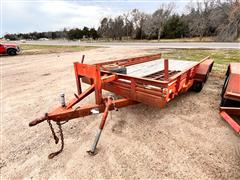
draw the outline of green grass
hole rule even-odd
[[[21,44],[22,53],[25,54],[43,54],[54,53],[69,52],[73,52],[84,51],[96,48],[98,47],[90,46],[72,46],[54,45],[35,45],[25,44]]]
[[[226,71],[226,68],[230,62],[239,62],[240,64],[240,51],[238,50],[227,50],[223,49],[219,50],[197,49],[159,49],[157,50],[159,53],[159,51],[163,53],[163,58],[176,59],[184,60],[199,61],[204,58],[208,56],[209,56],[213,59],[215,64],[213,69],[215,72],[219,72],[221,73]],[[156,50],[152,50],[155,52],[157,51]]]
[[[238,50],[214,50],[196,49],[173,49],[175,50],[171,50],[164,53],[163,56],[167,58],[173,58],[180,59],[191,60],[200,61],[198,60],[205,58],[203,57],[209,56],[214,59],[215,63],[220,64],[228,64],[231,62],[240,62],[240,51]]]
[[[214,49],[216,50],[212,49],[211,50],[207,49],[151,49],[152,53],[159,53],[159,52],[163,53],[163,58],[176,59],[186,60],[199,61],[204,58],[204,57],[209,56],[214,59],[215,64],[213,70],[217,72],[225,72],[226,70],[227,65],[231,62],[239,62],[240,64],[240,51],[238,50]],[[88,46],[78,46],[46,45],[36,45],[22,44],[21,47],[24,55],[25,54],[45,54],[52,53],[73,52],[78,52],[93,49],[98,47]]]
[[[118,40],[106,39],[103,38],[98,41],[93,41],[96,42],[117,42],[121,43],[121,42],[138,43],[143,43],[143,42],[147,43],[170,42],[215,42],[216,40],[216,38],[212,37],[203,37],[201,40],[199,37],[187,38],[183,38],[167,39],[163,39],[163,38],[159,41],[156,39],[152,40],[144,39],[141,40],[131,39],[130,38],[128,39],[125,37],[124,36],[122,40]],[[92,42],[92,39],[91,41],[85,40],[88,42]]]

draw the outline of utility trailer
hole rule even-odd
[[[114,110],[138,103],[143,103],[152,106],[162,108],[178,94],[186,92],[190,89],[197,92],[200,92],[210,73],[214,62],[210,57],[207,57],[198,62],[194,61],[186,61],[162,59],[160,54],[146,56],[105,62],[91,65],[83,63],[84,59],[84,55],[81,63],[75,61],[74,66],[77,89],[77,93],[73,99],[69,102],[65,103],[64,94],[61,94],[61,105],[52,111],[39,118],[29,123],[29,126],[34,126],[44,121],[48,122],[56,144],[57,144],[59,140],[55,133],[55,132],[51,123],[53,120],[58,125],[60,132],[60,136],[62,144],[60,150],[49,155],[49,158],[52,158],[58,154],[63,150],[64,144],[62,129],[61,124],[75,118],[87,116],[93,114],[103,113],[102,119],[92,147],[88,152],[89,154],[94,155],[96,152],[96,148],[107,118],[109,111]],[[90,95],[91,93],[95,93],[95,103],[87,105],[78,105],[80,101]],[[110,92],[122,98],[118,99],[113,95],[104,98],[102,94],[103,89]],[[86,90],[82,91],[82,83],[86,83],[90,85]]]
[[[227,123],[239,134],[240,134],[240,63],[230,63],[228,67],[228,69],[226,73],[226,76],[222,90],[221,97],[220,110],[220,114]]]

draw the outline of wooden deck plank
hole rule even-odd
[[[134,65],[126,67],[127,69],[127,74],[131,76],[138,77],[144,77],[157,72],[164,70],[164,59],[160,59],[152,61],[151,61]],[[182,71],[193,65],[197,64],[197,62],[180,60],[171,60],[170,58],[169,63],[169,70],[174,71]]]

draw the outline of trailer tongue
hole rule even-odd
[[[107,118],[109,111],[114,110],[138,103],[141,103],[162,108],[177,95],[181,93],[186,92],[190,89],[197,92],[200,92],[210,73],[214,62],[210,57],[207,57],[198,62],[161,59],[161,54],[160,54],[146,56],[133,58],[100,63],[92,65],[75,62],[74,66],[77,89],[77,93],[73,99],[69,102],[65,103],[64,93],[61,96],[61,106],[46,114],[42,117],[35,120],[29,123],[29,126],[34,126],[44,121],[48,122],[56,144],[59,142],[51,123],[52,121],[56,122],[59,128],[61,141],[62,145],[60,150],[49,155],[49,158],[52,158],[63,151],[64,143],[62,129],[61,125],[65,122],[72,119],[98,113],[103,113],[102,119],[92,147],[88,152],[89,154],[94,155],[96,152],[96,148]],[[91,93],[95,93],[95,103],[87,105],[76,106],[79,102],[90,95]],[[106,90],[122,97],[123,98],[117,99],[113,96],[103,97],[102,90]],[[82,82],[91,85],[84,91],[82,91]]]

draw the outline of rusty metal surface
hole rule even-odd
[[[75,75],[77,87],[77,93],[74,98],[67,103],[58,107],[47,113],[42,117],[36,119],[29,123],[29,126],[34,126],[45,121],[55,121],[60,126],[60,122],[90,115],[96,112],[100,113],[104,112],[99,129],[101,130],[97,135],[92,151],[95,151],[97,143],[100,137],[101,132],[104,126],[107,118],[108,112],[117,108],[120,108],[135,104],[139,102],[158,107],[163,108],[168,101],[172,100],[177,95],[188,90],[193,84],[196,78],[196,74],[202,64],[208,61],[209,57],[205,58],[199,62],[197,62],[181,71],[169,71],[169,60],[164,60],[164,70],[158,75],[153,78],[141,77],[134,77],[124,74],[117,73],[109,71],[108,69],[103,67],[114,63],[122,67],[134,65],[155,60],[160,58],[161,54],[147,56],[127,59],[90,65],[76,62],[74,65]],[[95,93],[95,103],[78,107],[77,104],[82,100],[92,93]],[[102,95],[102,90],[107,90],[123,97],[122,99],[107,98]],[[81,88],[81,81],[90,84],[90,87],[83,92]],[[62,148],[57,152],[53,154],[54,156],[63,150],[63,142],[62,143]],[[210,68],[211,64],[206,63],[205,68]],[[61,140],[63,140],[63,135]]]
[[[104,67],[105,65],[114,64],[121,66],[128,66],[141,63],[150,61],[154,60],[159,59],[161,58],[161,54],[156,54],[152,55],[144,56],[139,57],[131,58],[124,59],[111,61],[108,62],[98,63],[94,65],[100,65]]]
[[[230,63],[226,74],[226,78],[223,86],[222,93],[222,100],[220,110],[220,114],[225,121],[236,131],[234,132],[240,133],[240,124],[232,117],[235,116],[239,118],[240,118],[240,63]]]
[[[233,100],[238,101],[240,101],[240,63],[230,63],[229,68],[229,78],[226,91],[225,90],[224,98]]]
[[[65,121],[76,118],[81,117],[87,116],[93,114],[91,111],[93,109],[99,109],[100,114],[101,113],[104,111],[105,105],[103,104],[97,105],[99,104],[89,104],[76,108],[77,109],[70,108],[72,109],[67,109],[61,106],[51,111],[42,117],[34,120],[29,123],[29,126],[34,126],[47,120],[60,121]],[[114,110],[115,107],[118,108],[120,108],[131,105],[136,104],[137,102],[124,98],[123,99],[113,100],[113,103],[115,106],[110,106],[109,110]]]
[[[208,56],[199,62],[194,62],[193,64],[189,64],[181,71],[175,71],[167,73],[166,68],[168,68],[168,62],[172,60],[165,61],[165,64],[163,59],[161,60],[165,66],[163,70],[163,75],[162,72],[158,72],[159,74],[159,78],[154,76],[151,79],[151,76],[141,77],[130,76],[129,74],[122,74],[116,73],[109,71],[105,68],[101,70],[101,75],[104,76],[104,75],[109,76],[115,74],[116,76],[114,80],[108,83],[102,84],[102,89],[109,91],[134,101],[145,103],[145,104],[158,107],[163,108],[167,102],[168,102],[181,92],[186,92],[193,84],[196,79],[200,81],[205,82],[205,76],[200,77],[196,77],[200,68],[201,70],[202,76],[205,70],[206,75],[214,62]],[[149,63],[148,59],[140,56],[140,61],[138,58],[134,58],[134,61],[127,62],[128,67],[140,65],[147,63]],[[96,65],[101,67],[106,65],[117,64],[117,60],[112,62],[102,63]],[[83,82],[91,84],[90,78],[84,76]],[[151,58],[151,63],[158,60]],[[119,60],[119,62],[124,62],[126,65],[126,60]],[[166,78],[166,74],[169,76]]]
[[[235,132],[240,134],[240,126],[230,115],[230,114],[225,111],[221,111],[220,114],[225,121],[235,130]],[[237,110],[240,111],[240,109]]]
[[[240,107],[220,107],[220,111],[224,111],[229,114],[240,116]]]

